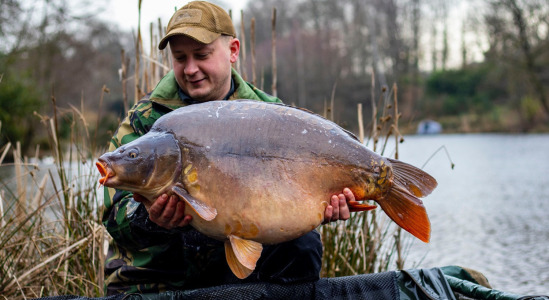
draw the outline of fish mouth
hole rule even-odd
[[[107,162],[100,160],[96,162],[96,166],[102,177],[98,180],[101,185],[105,185],[109,178],[115,176],[115,172],[112,169]]]

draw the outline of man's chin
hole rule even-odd
[[[206,102],[211,100],[213,100],[208,98],[209,93],[204,91],[194,90],[193,91],[189,91],[189,93],[188,94],[191,99],[198,102]]]
[[[201,102],[206,102],[211,101],[214,99],[205,98],[207,97],[203,97],[197,96],[199,97],[191,97],[193,101],[203,103]]]

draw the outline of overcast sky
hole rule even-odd
[[[138,0],[117,0],[115,1],[108,1],[108,6],[101,15],[102,18],[110,20],[120,25],[122,29],[126,30],[137,29],[138,21]],[[179,8],[191,1],[179,0],[142,0],[141,26],[147,28],[151,22],[157,24],[159,17],[164,27],[166,26],[176,7]],[[235,21],[239,21],[240,13],[234,13],[240,11],[248,0],[232,0],[224,2],[230,3],[230,6],[221,6],[227,10],[232,9]]]

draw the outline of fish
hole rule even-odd
[[[357,200],[347,202],[351,212],[367,211],[378,207],[364,200],[373,200],[398,225],[422,241],[427,243],[430,238],[430,222],[421,198],[431,193],[438,184],[434,178],[419,168],[398,160],[384,157],[370,150],[351,133],[335,123],[307,110],[286,105],[244,99],[228,101],[212,101],[179,108],[160,117],[146,134],[99,157],[96,164],[101,176],[99,184],[136,193],[152,202],[161,194],[177,195],[185,204],[185,212],[192,216],[191,226],[205,235],[224,242],[227,264],[237,277],[243,279],[252,273],[260,256],[264,245],[275,244],[295,239],[317,228],[324,220],[324,213],[332,195],[340,193],[346,187],[350,188]]]

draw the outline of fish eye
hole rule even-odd
[[[128,157],[133,159],[136,158],[137,158],[138,154],[139,153],[135,150],[131,150],[130,152],[129,150]]]

